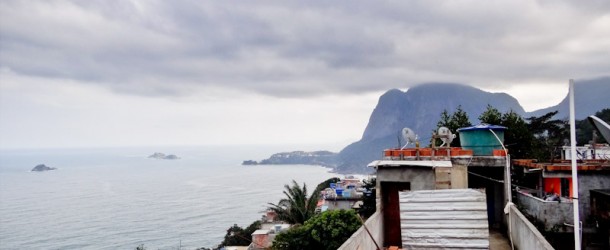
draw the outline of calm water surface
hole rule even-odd
[[[260,217],[268,202],[276,202],[282,197],[283,185],[294,179],[300,183],[305,182],[312,191],[318,183],[336,175],[319,166],[292,165],[284,166],[240,166],[241,161],[247,159],[262,159],[282,149],[265,147],[239,147],[144,148],[57,150],[20,150],[0,151],[0,249],[133,249],[142,243],[149,249],[177,249],[180,243],[184,249],[216,246],[222,239],[227,228],[234,224],[245,227]],[[174,154],[183,158],[178,160],[159,160],[146,158],[155,151]],[[36,165],[43,163],[59,170],[44,172],[28,172]]]

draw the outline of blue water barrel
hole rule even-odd
[[[462,128],[458,129],[461,148],[473,150],[473,155],[478,156],[489,156],[493,155],[493,149],[502,149],[501,143],[504,143],[504,132],[507,128],[502,126],[483,124],[474,126]],[[491,130],[499,137],[500,141],[498,140],[490,130]]]
[[[336,192],[337,196],[342,196],[343,194],[343,189],[341,188],[336,188]]]

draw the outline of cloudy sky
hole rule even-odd
[[[19,1],[1,0],[0,5],[0,148],[129,146],[136,145],[297,144],[325,144],[335,151],[360,137],[380,94],[391,88],[407,89],[413,85],[429,82],[455,82],[471,85],[492,92],[505,92],[515,96],[528,111],[555,105],[566,95],[568,78],[587,79],[610,74],[610,1],[545,1],[517,0],[495,1],[142,1]]]

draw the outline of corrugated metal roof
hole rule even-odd
[[[470,189],[447,189],[445,190],[430,190],[399,192],[401,229],[403,247],[410,249],[489,249],[489,237],[486,200],[485,194],[481,191]]]

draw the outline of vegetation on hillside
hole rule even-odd
[[[317,203],[320,193],[318,192],[313,192],[310,197],[308,197],[306,183],[301,188],[295,180],[292,181],[292,186],[285,185],[284,195],[287,197],[282,199],[277,204],[267,203],[270,205],[269,209],[277,213],[279,219],[291,224],[302,224],[314,215]]]
[[[323,190],[329,187],[330,185],[330,183],[336,183],[340,181],[340,178],[336,177],[332,177],[321,183],[317,185],[316,190],[315,188],[314,193],[319,193]]]
[[[584,119],[576,122],[577,132],[577,144],[580,145],[589,144],[593,137],[593,131],[595,131],[594,126],[586,119]],[[610,108],[607,108],[595,113],[595,116],[606,122],[610,122]],[[597,134],[596,143],[608,143],[601,135]]]
[[[273,241],[272,249],[281,250],[329,249],[337,249],[361,226],[361,222],[354,210],[332,210],[318,214],[307,221],[303,225],[299,225],[277,235]]]
[[[224,239],[221,243],[217,248],[220,248],[226,246],[248,246],[251,242],[251,234],[255,231],[261,228],[261,221],[257,220],[252,223],[247,227],[245,229],[240,227],[236,224],[235,224],[227,230]]]
[[[361,207],[357,211],[360,216],[365,219],[373,215],[376,211],[376,178],[372,178],[371,180],[363,180],[364,184],[365,192],[364,190],[362,199],[363,203]]]
[[[568,121],[555,119],[551,119],[557,114],[558,111],[553,111],[539,117],[531,117],[526,119],[530,122],[528,123],[529,132],[533,135],[534,139],[532,142],[530,150],[533,157],[532,158],[544,161],[549,161],[555,159],[557,155],[557,149],[561,146],[570,144],[563,141],[569,140],[569,126]]]

